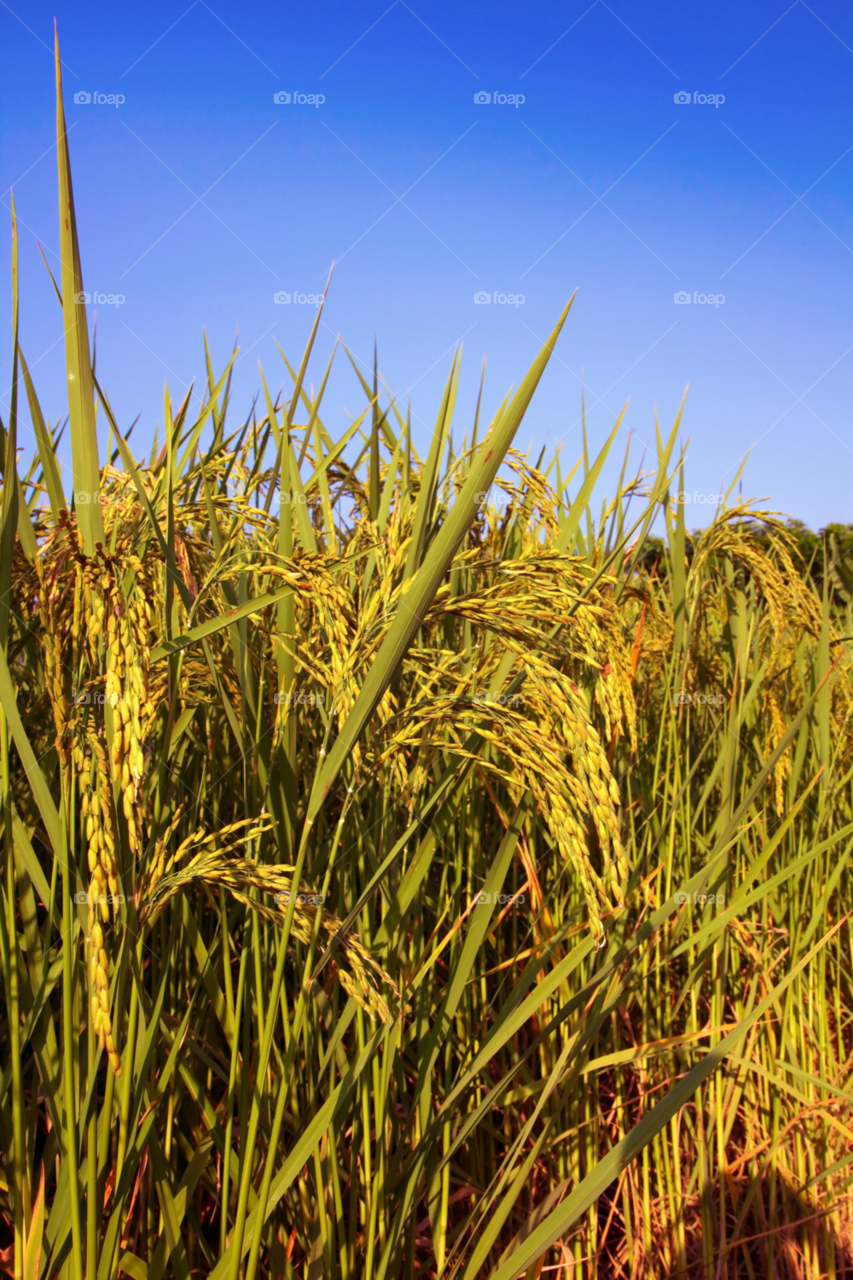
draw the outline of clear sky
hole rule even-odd
[[[852,519],[853,221],[853,6],[826,0],[648,3],[633,0],[466,4],[435,0],[270,4],[213,0],[54,4],[0,0],[2,42],[0,189],[8,227],[9,189],[13,185],[21,236],[21,342],[49,419],[65,417],[61,315],[38,249],[59,269],[52,35],[57,17],[85,287],[109,300],[96,304],[98,369],[124,429],[140,414],[133,441],[149,443],[162,412],[164,379],[175,401],[204,374],[203,329],[219,369],[240,329],[233,426],[260,387],[257,359],[276,390],[287,376],[274,340],[298,361],[314,317],[310,300],[336,262],[312,375],[317,383],[338,333],[367,369],[377,339],[380,371],[425,438],[435,419],[454,345],[465,342],[456,428],[470,427],[483,356],[487,412],[520,380],[572,291],[579,290],[567,327],[518,437],[522,447],[564,440],[567,459],[579,455],[581,388],[585,385],[591,448],[601,444],[622,407],[640,450],[655,422],[671,423],[686,384],[687,489],[710,494],[731,479],[750,448],[742,490],[815,526]],[[355,375],[340,351],[323,414],[334,435],[364,404]],[[11,336],[0,350],[0,413],[7,418]],[[7,233],[0,287],[4,315],[11,315]]]

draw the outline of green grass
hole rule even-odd
[[[188,1277],[447,1277],[839,1277],[853,1275],[851,957],[851,597],[841,544],[824,539],[819,557],[777,519],[729,499],[705,531],[685,529],[684,460],[659,433],[655,468],[632,480],[627,452],[616,497],[591,507],[619,422],[595,461],[522,456],[512,442],[569,313],[568,306],[516,394],[454,431],[460,359],[454,356],[427,457],[418,456],[403,409],[351,362],[365,412],[337,436],[325,425],[325,368],[315,397],[304,389],[319,319],[283,394],[231,429],[230,369],[208,376],[199,416],[164,396],[164,443],[148,460],[134,458],[91,367],[68,155],[58,81],[61,271],[74,477],[68,490],[18,342],[17,250],[13,251],[13,381],[0,506],[0,776],[3,829],[0,1194],[7,1271],[29,1280]],[[25,476],[16,472],[19,369],[38,446]],[[97,458],[95,403],[110,432],[106,463]]]

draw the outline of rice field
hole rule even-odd
[[[337,1280],[696,1277],[705,1280],[853,1277],[852,847],[853,575],[848,528],[815,538],[729,493],[702,531],[686,528],[689,459],[677,451],[679,420],[653,437],[653,457],[624,455],[616,495],[601,500],[601,471],[623,446],[621,420],[596,454],[527,456],[513,442],[572,307],[570,301],[518,389],[461,424],[454,406],[467,367],[454,355],[427,450],[416,449],[408,411],[338,343],[327,365],[314,350],[321,309],[301,358],[261,373],[261,396],[247,417],[231,401],[232,364],[207,371],[200,408],[165,394],[162,433],[147,458],[135,455],[92,366],[57,54],[57,130],[62,271],[54,282],[66,339],[67,424],[44,417],[18,331],[17,239],[13,213],[12,387],[0,503],[0,788],[3,792],[0,1031],[0,1262],[16,1280],[333,1278]],[[334,359],[349,366],[363,406],[353,422],[333,425],[322,402]],[[28,418],[38,443],[31,460],[18,463],[18,437]],[[61,473],[61,431],[69,437],[74,475]]]

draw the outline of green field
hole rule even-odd
[[[601,473],[623,447],[619,422],[600,451],[532,457],[514,449],[514,438],[569,314],[570,303],[518,390],[461,425],[454,416],[461,361],[454,357],[426,456],[415,449],[407,410],[338,346],[362,402],[357,420],[334,427],[323,404],[329,371],[313,350],[319,315],[302,358],[270,372],[248,419],[230,404],[232,365],[208,372],[200,409],[164,397],[163,433],[147,458],[133,454],[93,368],[57,62],[61,275],[55,282],[64,327],[73,478],[59,469],[59,424],[44,419],[18,330],[17,245],[13,229],[12,406],[3,434],[0,516],[0,789],[3,795],[0,1027],[0,1244],[6,1272],[30,1280],[337,1278],[808,1278],[853,1276],[853,886],[849,869],[853,834],[853,543],[849,526],[809,534],[731,495],[692,531],[688,459],[677,450],[679,420],[656,435],[644,466],[626,452],[615,496],[602,499]],[[29,419],[38,443],[32,460],[18,462],[18,438]]]

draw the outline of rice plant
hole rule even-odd
[[[615,498],[591,505],[622,420],[593,461],[524,456],[512,443],[569,313],[570,301],[520,387],[488,415],[453,429],[462,353],[454,355],[426,457],[416,449],[407,412],[341,348],[306,391],[321,310],[298,366],[283,360],[284,391],[261,371],[262,406],[232,428],[231,362],[217,375],[208,357],[200,407],[164,396],[163,439],[147,459],[135,457],[91,361],[57,50],[57,124],[62,273],[55,285],[64,324],[73,477],[63,476],[57,450],[63,424],[45,419],[19,341],[16,226],[12,215],[13,358],[0,516],[0,783],[3,795],[2,1007],[0,1011],[3,1267],[18,1280],[302,1277],[439,1278],[853,1276],[851,957],[852,598],[842,553],[826,545],[816,574],[780,517],[728,499],[704,531],[685,528],[684,457],[658,431],[654,467],[631,474],[627,452]],[[332,360],[349,359],[364,409],[341,433],[327,429],[323,401]],[[19,475],[17,440],[24,396],[38,447]],[[109,443],[100,461],[96,414]]]

